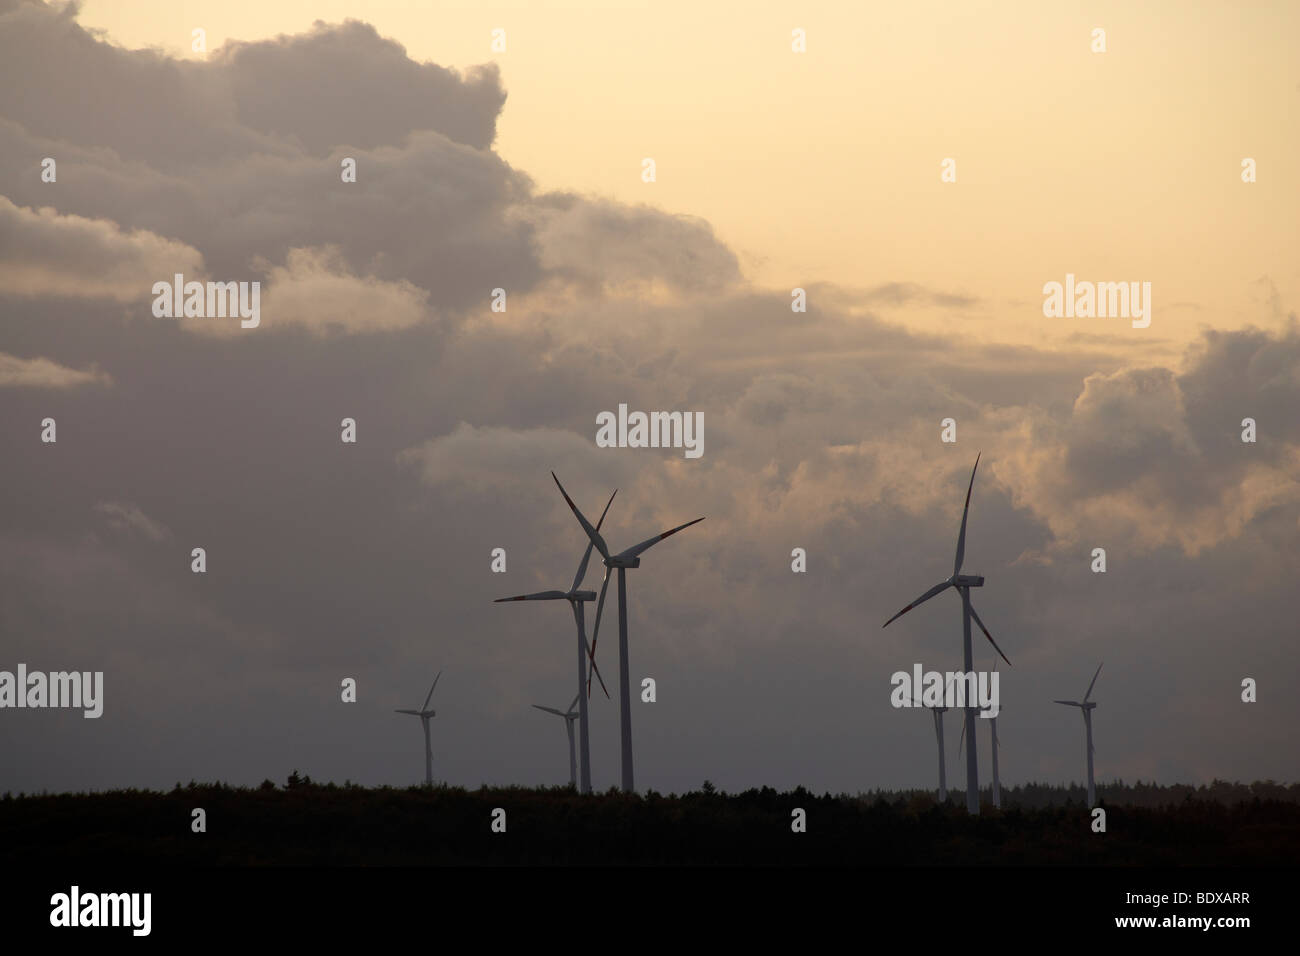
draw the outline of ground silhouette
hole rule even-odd
[[[1099,804],[1107,810],[1107,833],[1094,833],[1081,787],[1061,788],[1035,784],[1002,789],[1003,809],[993,810],[985,790],[983,815],[968,817],[961,792],[941,806],[929,792],[814,795],[801,788],[783,794],[769,787],[726,795],[706,781],[700,790],[679,795],[603,793],[583,797],[569,788],[367,787],[316,783],[294,771],[282,788],[267,780],[258,789],[194,783],[165,792],[132,790],[60,795],[5,795],[0,801],[0,859],[19,865],[35,858],[45,864],[222,866],[227,865],[881,865],[1111,865],[1218,866],[1293,865],[1300,856],[1300,785],[1214,783],[1205,787],[1113,784],[1099,787]],[[191,832],[192,812],[197,807],[206,811],[206,833]],[[492,832],[495,809],[505,809],[506,833]],[[796,808],[806,814],[806,833],[791,830]]]

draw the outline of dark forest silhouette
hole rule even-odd
[[[855,795],[815,795],[802,788],[783,793],[767,787],[728,795],[710,784],[681,795],[578,794],[570,788],[367,787],[317,783],[295,771],[282,788],[268,780],[257,788],[191,783],[168,792],[130,790],[63,795],[17,795],[0,797],[0,858],[15,864],[38,856],[47,863],[219,865],[308,864],[345,865],[647,864],[842,865],[1048,864],[1089,865],[1293,865],[1300,856],[1300,786],[1263,782],[1244,784],[1217,781],[1205,786],[1112,783],[1098,787],[1098,803],[1107,810],[1107,833],[1093,833],[1082,786],[1058,787],[1036,784],[1002,788],[1003,809],[993,810],[985,790],[982,816],[970,817],[959,793],[941,807],[931,791],[874,792]],[[198,806],[207,812],[207,833],[190,832],[191,811]],[[507,811],[507,833],[491,832],[491,814],[499,806]],[[791,812],[797,806],[807,813],[807,833],[791,832]]]

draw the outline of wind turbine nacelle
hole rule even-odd
[[[571,598],[578,601],[587,602],[597,601],[598,594],[594,591],[575,591],[570,594]]]
[[[977,575],[956,575],[954,578],[954,584],[959,587],[982,587],[984,583],[984,577]]]
[[[608,562],[606,562],[607,566],[611,568],[638,568],[640,565],[640,557],[630,558],[621,558],[617,556],[612,556]]]

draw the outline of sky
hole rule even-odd
[[[423,778],[422,733],[394,708],[417,708],[435,674],[434,777],[455,784],[559,784],[569,776],[563,723],[528,705],[566,706],[575,692],[573,623],[565,604],[492,604],[494,598],[569,585],[586,542],[549,476],[553,469],[592,519],[617,486],[604,533],[617,550],[703,514],[707,520],[656,546],[628,576],[631,676],[656,680],[656,701],[632,707],[638,788],[793,786],[836,792],[935,785],[934,731],[929,715],[889,706],[893,672],[961,666],[960,601],[946,593],[882,630],[885,619],[949,573],[965,489],[978,452],[964,568],[987,579],[972,601],[1003,650],[1000,771],[1004,783],[1079,781],[1085,767],[1082,720],[1052,699],[1080,697],[1097,665],[1096,764],[1099,780],[1298,779],[1294,584],[1300,568],[1300,193],[1293,175],[1300,91],[1295,4],[911,4],[883,11],[858,4],[98,2],[70,5],[0,0],[0,571],[0,669],[104,671],[104,713],[0,709],[1,791],[59,791],[287,777],[407,785]],[[261,282],[260,320],[156,317],[152,286],[178,273],[200,280]],[[620,407],[702,413],[705,450],[597,447],[597,415]],[[1044,284],[1065,279],[1151,283],[1151,319],[1045,316]],[[598,691],[592,700],[594,785],[618,783],[618,709]],[[613,589],[596,659],[617,693]],[[949,782],[956,780],[957,721],[948,715]],[[993,650],[976,632],[976,667],[992,667]],[[807,550],[807,572],[791,572],[791,549]],[[191,572],[192,548],[206,549],[206,573]],[[342,419],[356,420],[357,442],[340,441]]]

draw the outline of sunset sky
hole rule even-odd
[[[402,44],[411,58],[460,69],[495,61],[509,97],[498,121],[497,154],[546,189],[577,190],[707,219],[752,280],[781,287],[821,280],[856,288],[881,274],[990,300],[977,318],[980,332],[1058,347],[1078,328],[1040,322],[1032,304],[1043,282],[1068,262],[1079,276],[1143,276],[1160,288],[1160,336],[1186,341],[1204,325],[1235,328],[1258,320],[1252,310],[1273,294],[1294,305],[1300,285],[1295,239],[1300,203],[1294,157],[1300,154],[1300,78],[1294,64],[1300,9],[1295,3],[920,3],[898,4],[556,0],[391,2],[88,0],[81,22],[107,31],[116,42],[191,57],[191,29],[205,28],[210,50],[228,39],[250,41],[308,30],[314,20],[362,19]],[[1249,155],[1260,164],[1259,182],[1243,191],[1239,161]],[[939,182],[939,161],[957,159],[958,189]],[[655,157],[659,175],[653,186],[640,182],[640,160]],[[791,54],[791,30],[806,30],[808,53]],[[1106,29],[1107,53],[1090,52],[1092,28]],[[491,53],[492,29],[506,30],[507,52]]]
[[[1095,723],[1098,780],[1299,779],[1295,583],[1300,570],[1300,185],[1300,7],[1293,3],[709,3],[566,0],[554,3],[90,0],[76,8],[0,0],[0,546],[0,669],[104,670],[105,714],[0,710],[1,791],[167,785],[192,778],[254,784],[298,769],[317,778],[406,785],[423,776],[422,736],[392,709],[416,707],[441,667],[433,776],[454,783],[563,783],[569,770],[562,725],[528,706],[572,699],[572,622],[564,605],[492,605],[493,598],[568,585],[586,542],[549,478],[553,468],[590,517],[618,486],[606,526],[619,549],[702,514],[709,519],[656,547],[629,576],[632,676],[656,678],[659,701],[632,707],[640,788],[804,786],[835,791],[935,785],[931,719],[888,706],[893,671],[960,666],[960,602],[945,594],[881,631],[890,615],[949,573],[969,470],[980,452],[965,565],[988,580],[972,599],[1015,667],[1003,673],[1003,783],[1081,779],[1082,721],[1052,698],[1078,698],[1101,660]],[[262,323],[153,317],[151,286],[174,275],[262,282]],[[596,447],[596,415],[619,407],[703,412],[705,453]],[[1066,277],[1152,284],[1150,328],[1119,318],[1045,318],[1042,288]],[[592,699],[596,787],[618,782],[617,700]],[[617,662],[612,593],[597,657],[612,688]],[[1242,678],[1260,681],[1258,704],[1240,702]],[[358,703],[339,702],[340,679],[358,680]],[[357,158],[357,183],[340,182],[341,158]],[[792,548],[808,550],[808,573],[790,572]],[[344,416],[358,421],[356,445],[338,439]],[[209,571],[191,574],[190,549],[202,546]],[[976,666],[991,667],[991,647],[977,634]],[[949,783],[960,725],[949,715]],[[1088,570],[1095,547],[1107,549],[1107,573]],[[39,440],[45,417],[58,420],[57,443]],[[1258,421],[1258,442],[1240,441],[1244,417]],[[489,570],[495,547],[507,549],[507,573]],[[807,290],[808,312],[791,312],[793,288]],[[946,417],[958,421],[957,443],[939,441]],[[57,159],[57,181],[41,181],[42,158]]]

